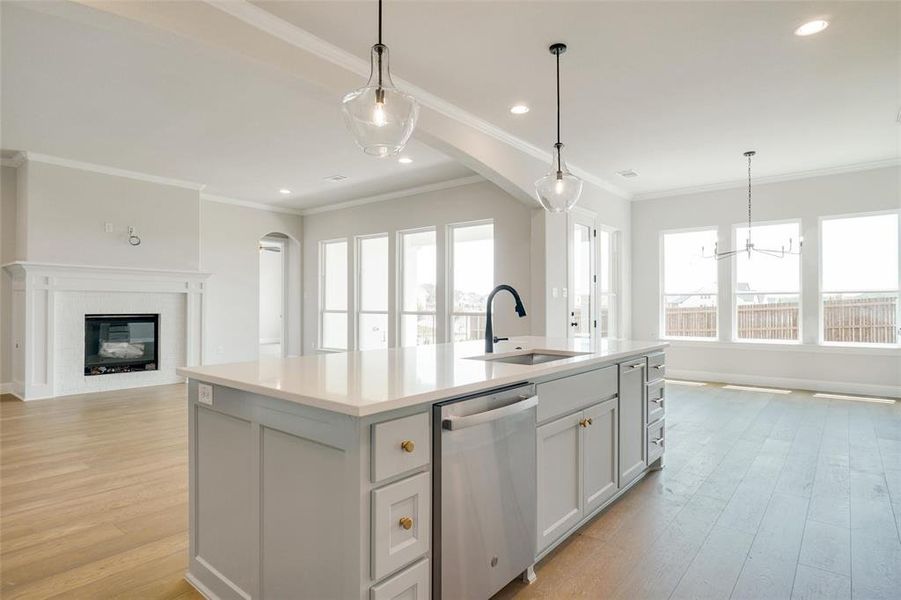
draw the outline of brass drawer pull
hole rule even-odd
[[[400,445],[403,451],[408,453],[412,453],[415,448],[415,443],[411,440],[405,440]]]
[[[406,516],[399,519],[399,526],[404,529],[407,530],[411,529],[413,525],[413,519]]]

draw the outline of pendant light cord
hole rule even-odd
[[[560,133],[561,129],[560,122],[560,54],[558,50],[555,54],[556,56],[556,90],[557,112],[557,138],[556,143],[557,151],[558,173],[562,171],[561,166],[561,150]]]
[[[384,49],[382,42],[382,0],[378,0],[378,77],[378,87],[380,91],[382,87],[382,56]]]

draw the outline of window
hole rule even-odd
[[[616,288],[617,284],[618,238],[615,232],[599,229],[598,234],[600,256],[599,260],[597,293],[598,301],[598,329],[600,337],[617,337],[617,316],[616,311],[617,301]]]
[[[320,251],[320,347],[324,349],[347,350],[348,321],[347,308],[348,301],[347,240],[321,241]]]
[[[434,344],[437,340],[436,270],[437,266],[436,243],[436,233],[434,228],[399,233],[400,261],[400,290],[401,294],[400,311],[400,345],[406,346]]]
[[[735,256],[735,280],[734,293],[735,317],[735,338],[739,340],[782,341],[800,341],[800,255],[789,255],[779,258],[755,252],[741,252]],[[754,225],[750,231],[751,241],[757,248],[777,250],[781,248],[788,250],[791,241],[796,249],[800,238],[800,226],[798,222],[764,225]],[[736,226],[735,230],[735,248],[744,248],[749,234],[748,226]]]
[[[675,337],[708,339],[717,338],[717,261],[712,258],[704,258],[703,253],[712,253],[717,237],[716,228],[696,231],[665,233],[663,237],[662,330],[664,337]]]
[[[823,219],[821,223],[821,338],[824,343],[847,344],[898,344],[899,308],[898,213]]]
[[[357,279],[358,291],[357,314],[357,345],[360,350],[364,350],[388,347],[389,246],[388,235],[384,235],[361,237],[357,237]]]
[[[450,257],[452,289],[452,297],[450,301],[452,341],[456,342],[484,338],[486,319],[486,308],[487,298],[494,286],[494,256],[493,223],[451,225],[450,232],[451,253]]]

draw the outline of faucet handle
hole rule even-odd
[[[495,336],[494,335],[493,340],[494,343],[498,343],[500,341],[507,341],[510,339],[507,337],[501,337]]]

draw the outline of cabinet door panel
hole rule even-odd
[[[639,476],[646,466],[645,383],[645,362],[643,358],[639,361],[631,361],[620,365],[619,386],[619,487],[623,487]]]
[[[549,423],[537,428],[537,445],[538,471],[537,476],[538,506],[538,520],[537,547],[540,552],[576,524],[582,516],[581,468],[581,440],[579,422],[583,413],[577,413]]]
[[[583,506],[586,515],[612,497],[618,489],[617,464],[617,431],[618,427],[617,412],[617,400],[613,399],[588,408],[583,412],[588,424],[583,430]]]

